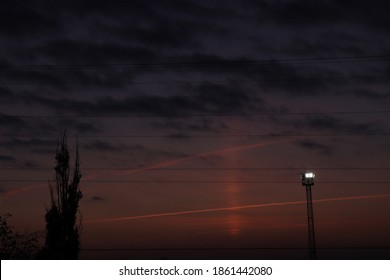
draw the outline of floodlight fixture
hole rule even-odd
[[[302,185],[305,186],[310,186],[314,185],[314,181],[315,175],[313,172],[304,172],[306,173],[302,173],[301,176]]]

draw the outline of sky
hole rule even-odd
[[[390,148],[389,144],[390,128],[390,22],[388,1],[225,0],[109,1],[6,1],[1,4],[0,16],[0,213],[12,213],[11,223],[18,229],[43,230],[45,209],[50,205],[48,182],[54,178],[55,151],[61,135],[66,131],[72,161],[78,142],[82,174],[80,210],[82,215],[81,258],[115,259],[122,258],[308,258],[306,194],[299,175],[306,170],[317,174],[313,188],[315,232],[319,258],[390,258]]]

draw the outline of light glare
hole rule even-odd
[[[305,178],[314,178],[315,176],[315,174],[311,172],[307,173],[305,173]]]

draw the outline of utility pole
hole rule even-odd
[[[311,172],[301,173],[301,177],[302,185],[306,187],[307,207],[308,227],[309,249],[310,259],[317,259],[316,252],[315,234],[314,227],[314,217],[313,213],[312,196],[311,188],[314,184],[314,180],[315,174]]]

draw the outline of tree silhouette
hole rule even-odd
[[[81,177],[79,160],[78,145],[76,149],[76,156],[72,179],[70,181],[70,174],[71,172],[69,164],[70,158],[67,146],[67,135],[64,133],[60,142],[58,145],[55,158],[56,162],[55,169],[55,179],[49,185],[51,200],[51,208],[46,210],[45,218],[46,222],[46,238],[44,247],[42,253],[41,258],[48,259],[77,259],[79,254],[80,244],[79,240],[81,228],[81,215],[78,219],[79,200],[83,197],[79,186]]]
[[[13,227],[8,224],[8,218],[12,216],[9,214],[0,215],[0,259],[33,259],[38,251],[39,249],[39,240],[41,236],[41,232],[36,231],[32,232],[28,230],[21,232],[15,231]]]

